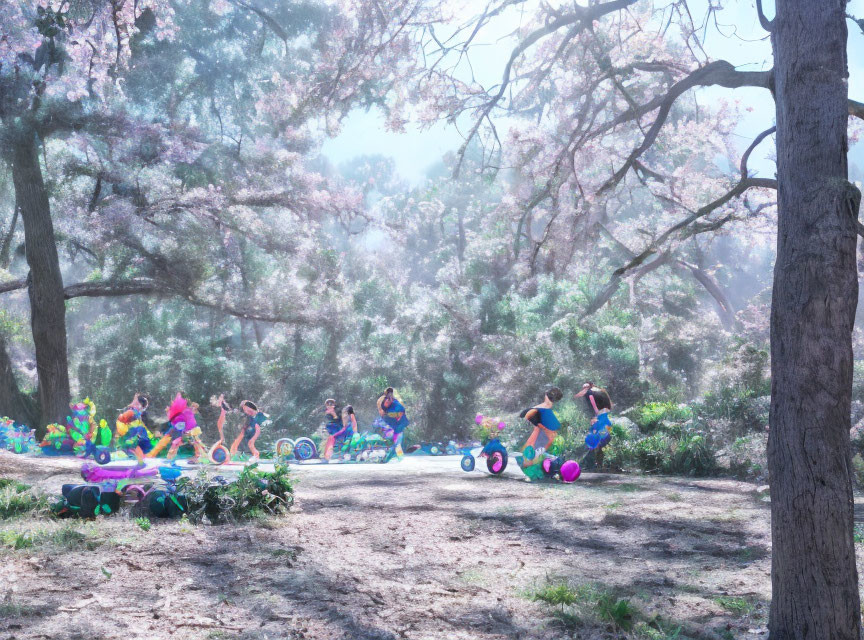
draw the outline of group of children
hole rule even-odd
[[[379,415],[373,426],[380,429],[386,439],[392,442],[385,457],[384,462],[388,461],[394,457],[402,458],[404,454],[402,446],[405,428],[410,424],[405,409],[393,388],[389,386],[377,400],[377,408]],[[324,411],[327,421],[325,428],[328,434],[322,457],[325,462],[330,462],[336,444],[350,440],[357,431],[357,420],[353,407],[349,404],[340,409],[337,404],[335,399],[326,399]]]
[[[539,454],[547,450],[554,441],[561,424],[552,407],[563,398],[563,392],[557,387],[552,386],[545,391],[543,402],[522,412],[520,416],[530,422],[535,427],[522,449],[524,461],[521,465],[527,476],[532,477],[531,468],[540,464],[544,457]],[[591,423],[586,443],[593,452],[596,467],[602,466],[603,449],[611,438],[611,424],[608,413],[613,406],[607,390],[595,386],[592,382],[586,382],[578,392],[573,395],[574,399],[583,398]]]
[[[198,404],[188,400],[179,392],[165,411],[167,421],[160,431],[154,429],[154,425],[148,414],[150,399],[145,395],[137,392],[133,399],[116,420],[116,448],[135,456],[140,464],[144,464],[144,458],[155,458],[170,444],[167,456],[169,460],[175,457],[181,445],[188,444],[193,447],[194,453],[191,462],[196,462],[205,451],[201,438],[201,429],[197,423]],[[260,457],[254,443],[260,435],[262,426],[268,419],[267,415],[260,411],[255,403],[244,399],[238,409],[245,415],[246,424],[230,447],[230,456],[236,455],[241,448],[245,448],[255,461]],[[227,413],[233,410],[220,395],[216,403],[220,410],[217,426],[220,435],[219,446],[222,442],[224,425]],[[159,439],[154,446],[153,441],[154,433]]]

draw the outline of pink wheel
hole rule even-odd
[[[567,483],[571,483],[578,479],[581,474],[581,468],[577,462],[571,460],[563,463],[560,470],[560,474],[563,482]]]

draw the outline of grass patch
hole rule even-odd
[[[6,529],[0,531],[0,546],[12,550],[24,550],[38,548],[51,548],[78,551],[82,550],[91,551],[102,546],[103,540],[98,538],[96,529],[82,531],[69,525],[58,528],[42,528],[18,530]]]
[[[152,525],[149,518],[143,517],[136,517],[133,521],[140,529],[146,532],[150,530]]]
[[[27,485],[8,478],[0,478],[0,521],[23,515],[48,511],[49,503],[47,495]]]
[[[21,604],[15,601],[5,600],[7,601],[0,602],[0,620],[7,620],[12,618],[27,617],[38,615],[39,611],[38,607]]]
[[[742,597],[726,596],[721,596],[714,599],[715,603],[725,610],[731,613],[742,616],[751,613],[754,609],[754,605],[748,600]]]
[[[599,622],[610,623],[620,630],[630,631],[638,614],[637,609],[626,599],[617,597],[612,591],[591,583],[573,587],[568,581],[552,581],[543,585],[528,594],[529,599],[542,602],[558,608],[552,615],[560,624],[570,627],[581,625],[583,620],[594,620]]]
[[[645,621],[641,622],[634,628],[634,632],[637,637],[649,640],[677,640],[681,637],[682,629],[681,625],[676,625],[674,622],[662,620],[659,616],[650,621]]]
[[[602,506],[605,508],[610,510],[614,510],[624,505],[621,501],[616,501],[608,504]]]
[[[678,503],[683,501],[684,499],[681,494],[676,492],[677,493],[672,493],[668,494],[665,496],[668,501]]]
[[[864,543],[864,525],[857,524],[855,525],[853,535],[855,544],[859,544]]]

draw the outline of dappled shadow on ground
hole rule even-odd
[[[735,484],[709,480],[712,491],[699,490],[700,481],[589,475],[573,485],[528,484],[515,477],[495,478],[483,473],[425,475],[384,469],[350,475],[336,468],[314,473],[299,472],[297,509],[291,516],[240,525],[196,527],[177,522],[157,523],[146,533],[124,518],[100,519],[94,527],[102,542],[94,551],[37,549],[0,565],[0,580],[18,580],[21,601],[35,601],[47,612],[43,617],[24,610],[0,631],[21,638],[70,638],[80,630],[93,638],[156,640],[167,637],[312,640],[357,639],[555,640],[563,638],[633,638],[587,612],[554,620],[559,610],[529,598],[540,586],[564,580],[575,588],[592,582],[633,603],[642,622],[659,615],[686,630],[689,637],[713,637],[704,629],[757,627],[768,588],[768,510]],[[755,613],[742,614],[726,611],[723,606],[752,607]],[[40,570],[23,568],[24,556],[40,563]]]

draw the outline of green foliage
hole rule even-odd
[[[533,600],[541,601],[554,606],[567,605],[571,605],[581,601],[580,595],[566,582],[544,584],[531,594]]]
[[[853,458],[852,462],[853,466],[854,476],[858,486],[860,487],[864,487],[864,457],[860,454],[856,454]]]
[[[729,471],[734,476],[746,480],[762,474],[767,463],[766,444],[766,438],[764,434],[754,434],[737,438],[729,447]]]
[[[631,413],[633,419],[643,432],[651,432],[657,429],[664,422],[679,422],[689,420],[693,415],[692,409],[686,405],[669,402],[650,402],[639,406]]]
[[[612,624],[617,628],[626,631],[632,629],[637,611],[628,599],[618,598],[613,592],[598,585],[590,583],[573,587],[568,581],[552,581],[542,585],[528,594],[531,599],[562,608],[557,614],[565,613],[573,623],[578,622],[582,618],[590,618]]]
[[[624,469],[635,469],[648,473],[676,474],[701,477],[715,474],[719,469],[715,453],[705,432],[694,427],[679,426],[671,428],[665,428],[650,435],[633,439],[628,439],[620,434],[612,439],[606,450],[606,460],[611,466]]]
[[[146,532],[150,530],[151,526],[151,522],[149,518],[143,517],[134,517],[134,523],[141,529]]]
[[[32,488],[27,485],[8,478],[0,478],[0,521],[25,514],[39,513],[47,510],[49,505],[48,497],[42,492]]]
[[[19,550],[40,547],[55,547],[65,550],[94,550],[103,544],[96,530],[82,530],[70,525],[58,528],[42,527],[31,529],[0,529],[0,545],[13,550]]]
[[[715,602],[722,608],[731,613],[742,616],[751,613],[754,609],[753,604],[748,600],[742,597],[726,596],[722,596],[715,598]]]
[[[633,630],[637,637],[644,638],[647,640],[677,640],[681,637],[682,627],[672,622],[668,622],[657,616],[653,620],[640,622],[635,626]]]
[[[284,514],[293,503],[293,488],[287,465],[276,465],[274,472],[258,471],[257,464],[245,466],[234,482],[222,483],[211,479],[203,469],[195,478],[183,478],[178,484],[178,491],[187,496],[189,507],[188,516],[191,523],[199,523],[205,520],[214,523],[248,520],[266,515]]]

